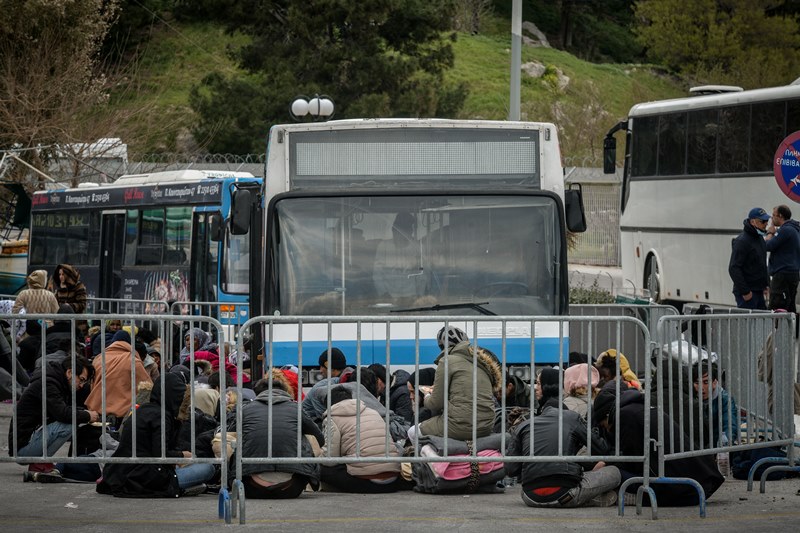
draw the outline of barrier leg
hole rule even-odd
[[[635,477],[629,479],[622,483],[619,489],[618,494],[618,516],[624,516],[625,507],[624,498],[627,488],[634,483],[643,483],[644,479],[640,477]]]
[[[233,507],[232,511],[233,515],[231,516],[235,517],[237,512],[237,507],[238,507],[239,517],[239,523],[244,525],[245,521],[245,516],[246,500],[244,486],[241,480],[236,479],[233,483],[234,490],[237,495],[236,502],[231,503],[238,503],[238,505]]]
[[[226,506],[226,502],[230,502],[230,496],[226,487],[221,487],[218,497],[218,513],[220,519],[225,519],[225,522],[229,524],[231,522],[230,520],[229,511],[230,507]],[[226,513],[226,509],[228,510]]]
[[[760,480],[760,493],[764,494],[766,489],[766,482],[768,477],[770,473],[779,471],[786,472],[800,472],[800,466],[789,466],[777,465],[766,468],[762,474]]]
[[[643,497],[645,492],[647,492],[650,500],[651,514],[651,519],[655,521],[658,517],[658,508],[656,496],[654,490],[650,487],[641,486],[637,491],[636,499],[637,515],[642,515]]]
[[[685,484],[694,487],[698,494],[699,506],[699,513],[701,518],[706,518],[706,502],[704,490],[700,484],[696,480],[689,478],[675,478],[661,477],[659,478],[651,479],[650,484]]]
[[[754,477],[757,470],[763,465],[769,463],[784,464],[788,464],[789,462],[787,458],[773,457],[766,457],[756,461],[752,466],[748,473],[747,490],[749,492],[751,492],[753,488]],[[764,493],[763,483],[761,492]]]

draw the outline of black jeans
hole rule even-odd
[[[796,306],[795,302],[800,274],[797,272],[786,272],[783,271],[773,274],[770,285],[770,299],[769,306],[771,310],[780,309],[784,309],[790,312],[796,313]]]
[[[400,485],[397,481],[387,484],[374,483],[370,480],[357,477],[350,475],[345,464],[331,466],[322,466],[321,471],[321,478],[322,482],[333,486],[342,492],[355,493],[370,493],[374,494],[383,493],[392,493],[397,491]],[[401,474],[398,472],[398,480]]]
[[[292,499],[300,496],[308,483],[308,479],[304,476],[293,474],[291,480],[266,487],[252,480],[251,476],[244,476],[243,483],[245,491],[245,497],[249,499]]]

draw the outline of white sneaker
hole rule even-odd
[[[794,424],[795,438],[796,440],[800,440],[800,415],[795,414],[794,417]]]

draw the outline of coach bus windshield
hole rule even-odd
[[[561,313],[563,279],[559,279],[563,237],[556,201],[547,195],[455,195],[441,196],[394,196],[286,197],[275,202],[272,211],[269,304],[272,312],[293,315],[370,315],[447,313],[451,314],[550,315]]]

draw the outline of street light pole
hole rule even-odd
[[[509,113],[508,119],[512,121],[520,121],[520,94],[521,52],[522,39],[521,32],[521,13],[522,9],[521,0],[513,0],[512,7],[512,22],[511,31],[512,35],[511,52],[510,100]]]

